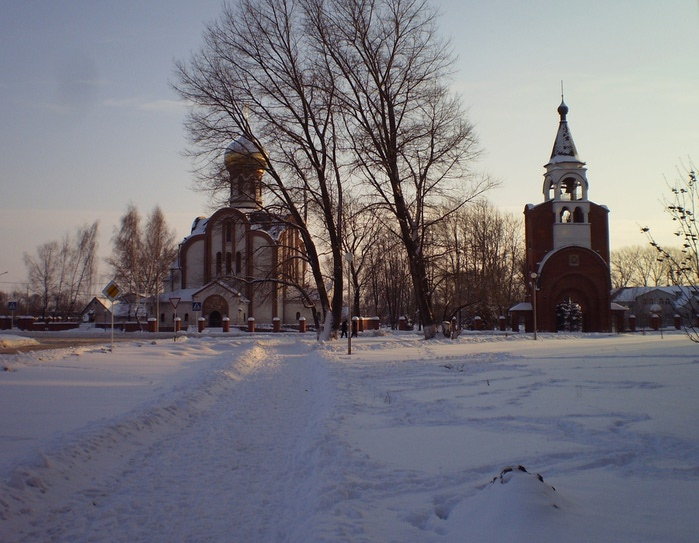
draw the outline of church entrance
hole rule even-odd
[[[222,319],[229,314],[228,303],[224,297],[215,293],[205,299],[202,305],[202,314],[208,319],[208,326],[213,328],[222,326]]]
[[[208,326],[213,328],[218,327],[222,327],[222,316],[220,312],[216,311],[212,311],[209,315],[208,321]]]

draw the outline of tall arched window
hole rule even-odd
[[[221,252],[217,252],[216,257],[216,276],[220,276],[222,272],[222,254]]]
[[[235,257],[235,270],[237,274],[240,274],[242,269],[242,256],[240,251],[237,251]]]
[[[229,275],[232,273],[232,256],[230,252],[226,252],[226,274]]]

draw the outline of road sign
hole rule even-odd
[[[192,304],[192,310],[195,311],[201,311],[202,309],[202,303],[193,301]]]
[[[176,297],[170,297],[169,300],[173,308],[176,309],[181,299],[182,298]]]
[[[16,301],[9,301],[8,304],[8,310],[12,311],[16,311],[18,308],[18,302]]]
[[[104,288],[102,292],[109,300],[113,302],[120,295],[121,291],[117,284],[114,281],[110,281],[108,285]]]

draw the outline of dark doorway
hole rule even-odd
[[[222,326],[222,316],[220,312],[216,311],[212,311],[209,315],[209,321],[208,325],[213,328]]]

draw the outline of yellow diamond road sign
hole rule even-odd
[[[114,281],[110,281],[108,285],[104,288],[102,292],[110,301],[114,301],[118,297],[121,292],[119,287]]]

